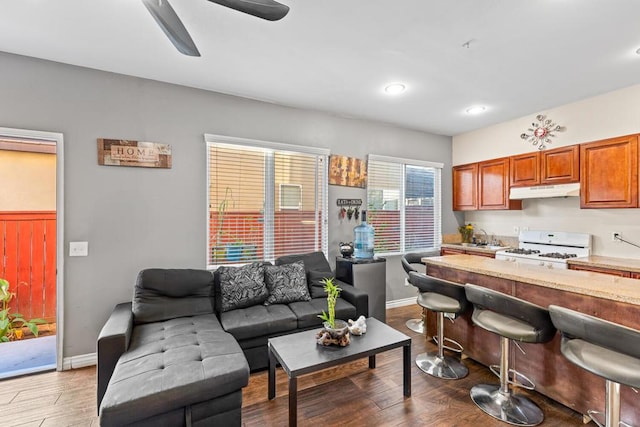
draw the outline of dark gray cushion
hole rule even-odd
[[[213,292],[213,275],[205,270],[177,269],[145,269],[138,274],[132,304],[135,324],[166,320],[178,317],[198,315],[213,313],[213,309],[210,298]]]
[[[224,330],[232,334],[237,340],[241,340],[265,335],[294,330],[297,326],[297,320],[295,314],[291,311],[287,305],[277,304],[265,306],[260,304],[244,308],[221,313],[220,320]]]
[[[417,303],[423,307],[436,312],[451,313],[456,314],[461,312],[461,305],[459,300],[438,293],[430,292],[421,292],[417,299]]]
[[[322,320],[318,317],[323,311],[327,312],[327,302],[326,298],[314,298],[309,301],[303,302],[297,302],[289,304],[289,307],[293,312],[297,318],[297,328],[306,328],[318,325],[318,326],[322,325]],[[335,313],[336,319],[341,319],[346,321],[350,319],[356,320],[356,309],[353,305],[341,298],[338,298],[336,302]]]
[[[275,264],[278,265],[289,264],[298,261],[303,261],[306,271],[316,270],[317,271],[331,271],[331,268],[323,252],[318,251],[304,254],[289,255],[280,257],[275,260]]]
[[[298,301],[307,301],[311,299],[309,292],[303,261],[299,261],[294,263],[277,266],[264,266],[264,276],[269,295],[264,303],[265,305],[274,304],[285,304]]]
[[[108,420],[108,425],[123,425],[199,402],[205,401],[234,392],[248,384],[249,367],[240,347],[233,337],[222,330],[214,314],[202,316],[186,317],[141,325],[134,327],[129,350],[122,355],[114,371],[101,404],[100,413],[102,421]]]
[[[224,312],[263,303],[267,298],[269,294],[264,279],[264,265],[260,263],[252,263],[239,267],[232,267],[222,266],[218,268],[218,272],[220,280],[221,304],[221,310]]]
[[[320,298],[328,296],[324,290],[324,285],[321,281],[326,278],[328,279],[331,278],[335,279],[335,275],[329,271],[318,271],[312,270],[307,273],[307,280],[311,298]]]

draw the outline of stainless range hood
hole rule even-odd
[[[540,198],[567,197],[576,197],[580,195],[580,183],[571,183],[569,184],[546,185],[529,187],[517,187],[511,188],[509,198],[513,200]]]

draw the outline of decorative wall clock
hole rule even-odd
[[[554,123],[551,119],[547,119],[545,115],[540,114],[536,116],[537,122],[533,122],[527,130],[528,133],[523,133],[520,135],[521,139],[530,142],[540,150],[547,148],[547,144],[552,143],[551,138],[555,137],[554,132],[560,132],[565,130],[565,128]]]

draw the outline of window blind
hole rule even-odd
[[[367,193],[368,209],[367,220],[375,229],[375,253],[380,254],[393,254],[432,249],[441,246],[441,164],[437,163],[372,155],[368,156],[368,182]]]
[[[327,186],[326,169],[327,155],[321,150],[256,141],[233,139],[207,135],[208,167],[208,202],[209,209],[207,259],[210,267],[227,264],[237,264],[260,260],[272,261],[279,256],[316,251],[327,252]]]

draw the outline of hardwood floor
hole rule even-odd
[[[481,412],[469,398],[469,388],[478,383],[497,383],[497,378],[485,367],[465,358],[465,363],[470,369],[469,377],[456,381],[447,381],[427,376],[412,363],[412,397],[404,398],[402,391],[402,349],[395,349],[378,355],[376,369],[369,369],[367,359],[301,377],[298,381],[298,425],[383,426],[507,426]],[[0,382],[0,426],[99,426],[95,403],[95,366],[71,371],[40,374]],[[243,426],[285,426],[288,421],[287,376],[280,368],[277,372],[277,397],[270,402],[267,398],[267,372],[252,374],[248,387],[243,390]],[[419,317],[419,306],[408,306],[387,310],[387,323],[413,338],[411,358],[426,350],[435,351],[434,343],[426,343],[422,336],[407,329],[403,324],[410,318]],[[582,426],[581,415],[534,392],[526,392],[543,409],[546,418],[542,426]]]

